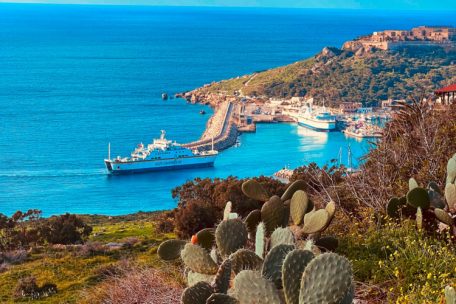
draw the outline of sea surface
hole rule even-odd
[[[171,94],[195,88],[210,82],[287,64],[311,56],[326,46],[341,46],[344,41],[381,29],[405,29],[424,24],[455,24],[455,12],[330,10],[184,8],[16,4],[0,4],[0,213],[11,215],[15,210],[41,209],[45,215],[71,213],[94,213],[114,215],[173,208],[177,202],[171,198],[171,189],[195,177],[211,177],[271,175],[285,166],[296,167],[314,161],[321,165],[337,158],[342,148],[342,162],[348,164],[347,150],[350,145],[354,162],[368,150],[368,142],[347,139],[340,133],[318,133],[290,124],[260,124],[256,133],[241,135],[239,147],[221,152],[214,168],[122,176],[107,176],[103,163],[110,141],[113,155],[128,155],[139,142],[146,143],[159,136],[161,128],[166,130],[169,138],[183,143],[198,139],[212,110],[205,106],[187,104],[181,100],[162,101],[159,96],[165,91]],[[202,108],[209,114],[203,116],[198,113]]]

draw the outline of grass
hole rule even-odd
[[[30,299],[14,299],[13,292],[19,279],[31,275],[35,276],[39,285],[49,282],[57,285],[58,292],[51,296],[38,300],[34,300],[33,303],[79,303],[83,293],[90,293],[91,289],[102,283],[103,279],[100,274],[103,270],[127,260],[132,264],[145,267],[163,268],[163,262],[158,259],[155,253],[158,246],[163,240],[174,237],[174,234],[160,234],[156,232],[153,224],[157,214],[151,213],[140,213],[136,215],[118,217],[84,216],[85,221],[94,228],[88,242],[101,246],[113,242],[127,242],[134,238],[133,246],[90,254],[81,254],[81,249],[62,248],[42,248],[39,252],[31,253],[24,263],[10,266],[8,270],[0,274],[0,303],[29,303]],[[178,275],[174,276],[178,279]]]

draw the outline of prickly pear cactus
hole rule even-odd
[[[270,248],[272,248],[278,245],[283,244],[290,245],[294,245],[295,243],[294,236],[292,232],[288,227],[285,228],[277,227],[271,235],[270,240]]]
[[[203,273],[194,272],[190,270],[187,274],[187,284],[189,287],[194,285],[199,282],[204,282],[211,283],[213,280],[214,279],[214,275],[202,274]]]
[[[263,222],[260,222],[258,226],[257,226],[255,238],[255,253],[262,259],[263,259],[265,250],[265,234],[266,234],[265,230],[265,226]]]
[[[421,207],[419,207],[417,208],[416,217],[416,224],[418,229],[421,230],[423,229],[423,216],[422,212]]]
[[[206,304],[240,304],[238,300],[237,299],[225,294],[219,293],[214,293],[207,299]]]
[[[277,304],[281,304],[279,293],[278,291],[272,282],[262,277],[260,273],[256,271],[249,270],[245,270],[237,274],[234,280],[234,289],[235,297],[243,304],[255,304],[260,303]]]
[[[445,224],[450,226],[454,225],[454,221],[452,217],[445,211],[441,209],[435,209],[434,212],[437,219],[441,222]]]
[[[191,244],[192,243],[187,243],[184,248],[181,252],[181,257],[185,265],[192,271],[204,274],[216,274],[218,267],[209,254],[205,249],[197,245]]]
[[[456,154],[451,158],[450,158],[447,164],[447,176],[446,183],[455,183],[456,181]]]
[[[294,245],[281,244],[272,248],[266,256],[263,265],[262,270],[262,274],[264,278],[268,279],[273,282],[278,289],[282,288],[282,265],[286,257],[289,252],[295,249]]]
[[[445,298],[446,304],[456,304],[456,292],[454,288],[450,286],[446,286],[444,292],[445,290]]]
[[[215,243],[215,237],[214,232],[215,234],[215,229],[211,228],[207,228],[200,230],[196,235],[196,240],[198,244],[199,245],[209,251],[211,250]]]
[[[320,209],[320,210],[306,214],[304,221],[304,226],[302,230],[302,232],[307,234],[311,234],[323,231],[327,226],[329,224],[330,218],[329,213],[324,209]]]
[[[225,207],[223,215],[223,220],[228,220],[230,218],[230,214],[232,211],[232,202],[230,201],[229,200],[225,206]]]
[[[248,197],[253,199],[256,200],[265,202],[269,199],[269,195],[263,187],[258,181],[252,179],[247,181],[246,181],[242,184],[241,188],[243,193]]]
[[[299,190],[305,191],[306,187],[306,182],[302,180],[297,180],[294,182],[289,186],[281,197],[281,200],[284,201],[291,199],[295,192]]]
[[[218,250],[219,250],[222,256],[227,256],[239,249],[245,246],[247,241],[248,235],[247,229],[244,223],[239,219],[230,219],[221,222],[217,227],[215,233],[215,238]]]
[[[345,258],[334,253],[324,253],[314,258],[307,266],[303,274],[301,282],[299,300],[300,298],[300,303],[330,304],[339,303],[344,299],[352,285],[352,268],[350,262]]]
[[[244,220],[245,224],[246,224],[247,230],[250,236],[251,236],[255,235],[257,226],[261,221],[261,210],[257,209],[252,211],[251,211]]]
[[[183,293],[181,298],[181,302],[184,304],[206,304],[207,299],[210,297],[213,292],[213,290],[209,283],[205,282],[199,282],[194,285],[185,289]]]
[[[159,249],[158,247],[157,253],[162,260],[173,260],[179,258],[180,256],[181,251],[184,247],[187,242],[182,240],[167,240],[160,244]]]
[[[229,286],[231,275],[232,267],[232,263],[230,259],[226,259],[220,266],[215,276],[212,286],[214,287],[214,291],[217,293],[221,293],[226,294],[229,288]]]
[[[282,281],[286,302],[288,304],[299,304],[300,284],[303,272],[310,261],[314,258],[314,254],[310,251],[306,250],[295,249],[287,254],[283,263],[282,270]]]
[[[330,236],[326,236],[324,237],[318,238],[315,242],[315,246],[316,246],[321,249],[319,250],[326,251],[335,251],[337,248],[339,244],[338,240],[334,237]]]
[[[445,189],[445,198],[447,202],[448,206],[450,210],[455,211],[456,209],[456,184],[447,183]]]
[[[273,196],[262,206],[261,213],[261,218],[265,225],[266,231],[266,235],[270,235],[277,227],[281,226],[283,222],[284,212],[284,208],[282,200],[277,196]]]
[[[420,207],[423,210],[428,209],[430,206],[430,201],[428,193],[425,189],[418,187],[409,191],[406,196],[407,202],[410,205],[416,208]]]
[[[409,191],[419,187],[419,186],[416,180],[413,177],[409,179]]]
[[[263,260],[254,252],[250,250],[246,249],[240,249],[232,254],[229,258],[232,263],[232,271],[236,274],[243,270],[260,270],[263,264]]]
[[[294,224],[299,226],[302,222],[305,214],[308,207],[308,202],[309,202],[307,194],[303,191],[301,190],[297,190],[293,195],[291,199],[290,206],[290,214]]]

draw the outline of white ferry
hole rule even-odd
[[[135,173],[152,171],[171,170],[188,168],[205,167],[213,166],[218,153],[213,149],[205,152],[193,151],[184,147],[181,145],[165,138],[165,131],[161,130],[161,135],[159,139],[154,139],[152,143],[145,146],[141,143],[137,147],[131,154],[131,156],[122,158],[118,156],[112,160],[110,156],[110,145],[108,149],[108,159],[104,160],[107,170],[112,174],[116,174]]]
[[[324,105],[320,110],[314,111],[311,104],[308,104],[302,108],[297,117],[299,125],[312,129],[319,131],[323,131],[328,132],[336,129],[336,116],[327,111]]]

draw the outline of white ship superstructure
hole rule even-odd
[[[299,125],[319,131],[330,131],[336,129],[336,116],[327,111],[324,106],[316,111],[312,106],[312,103],[308,103],[302,108],[297,117]]]
[[[154,139],[152,143],[146,146],[141,143],[137,147],[132,153],[130,157],[122,157],[118,156],[112,160],[109,152],[108,159],[104,160],[106,167],[110,173],[115,174],[131,173],[166,170],[171,170],[187,168],[206,167],[213,166],[218,153],[217,151],[213,150],[202,152],[190,150],[177,143],[165,138],[165,132],[163,129],[159,139]]]

